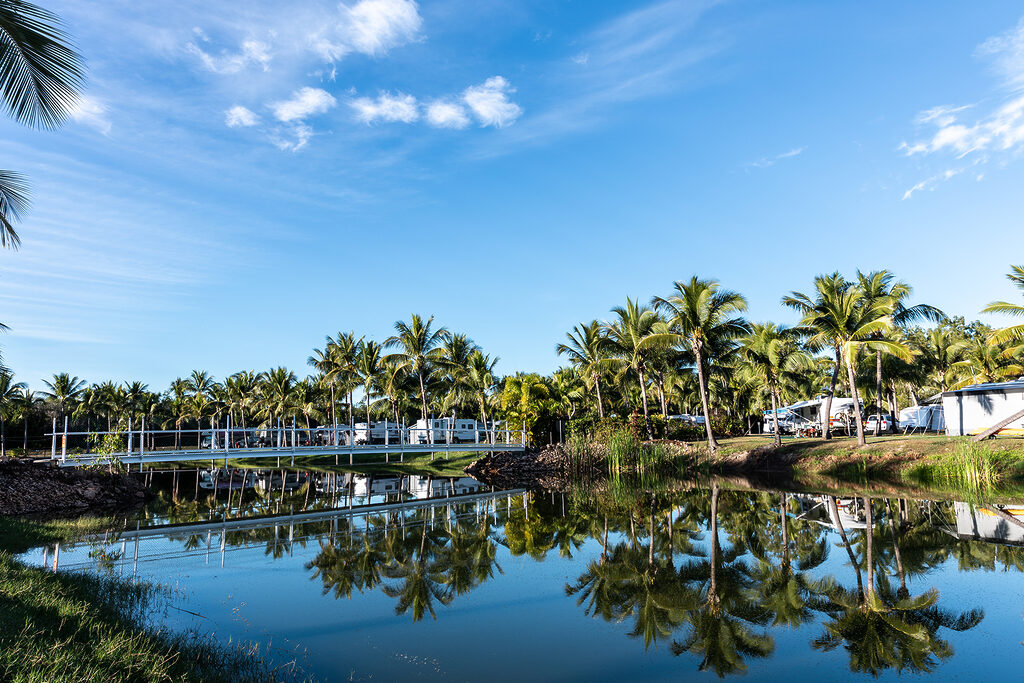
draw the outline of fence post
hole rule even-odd
[[[144,456],[145,436],[145,416],[141,416],[141,420],[140,443],[140,472],[142,468],[142,464]]]
[[[64,432],[62,440],[62,462],[66,461],[67,445],[68,419],[66,415],[64,418]]]
[[[133,423],[132,418],[129,414],[128,425],[127,452],[129,456],[133,453]]]
[[[52,427],[51,432],[52,438],[51,455],[51,459],[56,460],[56,442],[57,437],[56,426],[56,417],[52,417]]]

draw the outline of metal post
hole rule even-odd
[[[62,440],[62,461],[66,461],[67,447],[68,418],[69,417],[65,416],[64,421],[64,432]]]
[[[51,459],[56,460],[56,439],[57,435],[56,428],[56,417],[52,417],[52,427],[51,432],[52,438],[51,455]]]
[[[142,416],[141,419],[140,442],[140,472],[142,467],[142,463],[144,458],[145,434],[145,416]]]
[[[128,429],[127,452],[130,456],[133,451],[133,422],[131,416],[129,416],[128,423]]]

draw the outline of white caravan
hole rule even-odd
[[[473,419],[455,419],[454,423],[449,417],[418,420],[414,425],[409,428],[409,442],[415,444],[433,444],[486,442],[487,438],[486,428]]]
[[[401,444],[401,429],[399,425],[393,422],[377,422],[375,423],[356,423],[351,433],[352,441],[355,445],[374,444]]]
[[[918,431],[945,431],[945,422],[943,405],[920,405],[902,409],[899,414],[899,426],[905,431],[913,432]]]

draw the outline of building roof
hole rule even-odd
[[[941,395],[945,396],[969,393],[975,393],[1004,392],[1009,391],[1013,392],[1024,391],[1024,377],[1012,381],[983,383],[972,385],[957,390],[947,391]]]

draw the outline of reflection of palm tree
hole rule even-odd
[[[319,554],[307,565],[307,569],[314,569],[313,579],[320,578],[323,584],[323,591],[325,595],[333,590],[334,598],[351,598],[352,590],[358,587],[358,579],[357,558],[360,552],[349,544],[343,547],[336,544],[323,546]]]
[[[436,533],[429,530],[429,521],[423,516],[420,523],[422,528],[419,539],[415,539],[415,534],[408,534],[405,539],[407,545],[412,545],[412,551],[405,557],[387,567],[384,571],[386,578],[397,581],[397,584],[384,584],[382,590],[387,596],[399,599],[394,612],[399,615],[404,614],[411,609],[414,621],[420,621],[427,612],[436,620],[435,602],[444,605],[450,604],[453,596],[445,587],[446,576],[445,565],[434,556],[439,540]]]
[[[768,610],[749,598],[752,586],[748,568],[739,560],[736,547],[724,553],[720,546],[717,517],[718,511],[719,488],[716,482],[712,486],[710,516],[711,549],[708,562],[691,563],[680,570],[680,575],[697,584],[700,597],[694,607],[686,610],[686,632],[682,638],[673,642],[672,651],[677,655],[689,652],[701,655],[700,671],[710,669],[720,676],[746,670],[744,656],[762,658],[768,656],[774,649],[774,640],[770,635],[753,633],[750,625],[764,625],[770,617]]]

